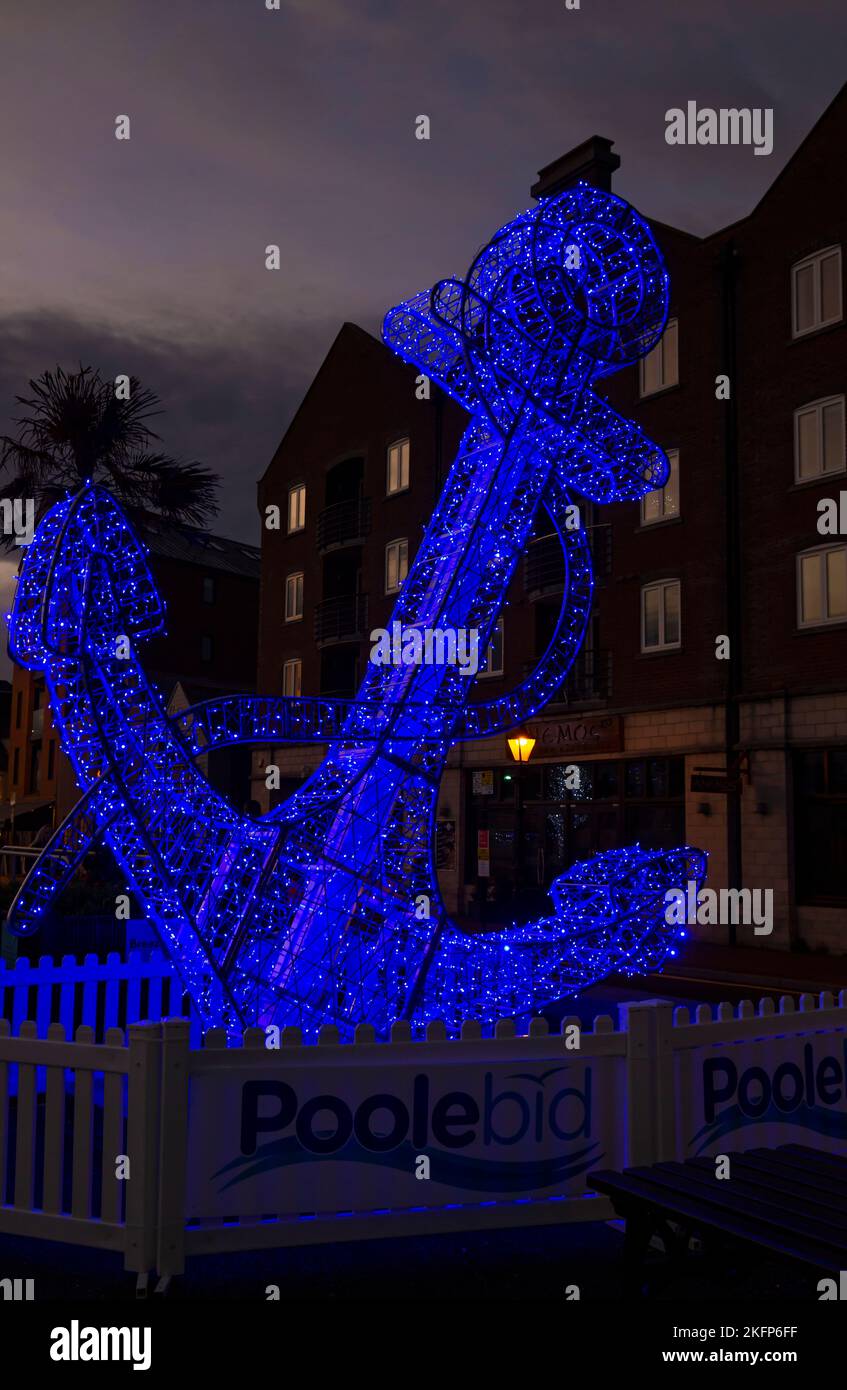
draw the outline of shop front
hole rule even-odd
[[[465,883],[473,886],[473,916],[490,921],[519,921],[549,911],[548,891],[552,882],[572,865],[596,853],[637,842],[647,848],[666,848],[685,842],[685,760],[683,756],[614,757],[606,748],[621,743],[620,721],[606,717],[580,723],[551,723],[529,728],[536,740],[530,762],[471,769],[465,772]]]

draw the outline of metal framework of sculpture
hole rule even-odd
[[[546,510],[561,541],[566,580],[557,629],[535,670],[519,688],[486,704],[470,701],[473,679],[453,665],[370,664],[355,700],[241,697],[209,701],[171,719],[144,675],[140,648],[163,625],[163,608],[141,544],[113,498],[94,485],[66,498],[45,515],[23,561],[10,622],[10,650],[21,666],[44,671],[58,735],[83,792],[77,807],[55,833],[13,903],[9,924],[18,934],[33,931],[95,837],[107,844],[186,985],[206,1026],[299,1025],[308,1037],[330,1023],[346,1038],[358,1022],[371,1022],[381,1034],[398,1018],[490,1021],[537,1010],[613,972],[657,969],[682,931],[666,921],[665,891],[705,878],[705,855],[690,847],[647,852],[634,845],[576,864],[553,884],[551,917],[501,932],[467,933],[449,922],[432,860],[439,779],[452,743],[507,731],[540,711],[562,682],[582,642],[592,603],[592,565],[586,533],[566,526],[566,510],[579,495],[598,503],[639,498],[665,482],[668,464],[660,448],[594,394],[592,381],[635,361],[658,341],[666,321],[669,279],[646,223],[619,198],[581,183],[511,220],[476,257],[465,280],[446,280],[387,313],[384,341],[462,404],[472,417],[392,617],[404,629],[477,630],[484,651],[540,506]],[[328,744],[326,758],[302,788],[265,816],[241,815],[206,782],[196,760],[210,749],[232,743],[275,744]]]

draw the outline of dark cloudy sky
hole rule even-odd
[[[537,169],[595,132],[612,138],[623,162],[615,187],[647,213],[701,232],[736,219],[753,205],[844,80],[845,0],[583,0],[577,12],[554,0],[282,0],[278,13],[259,0],[2,0],[0,7],[0,126],[4,141],[0,212],[0,430],[8,430],[14,394],[48,365],[92,362],[108,374],[134,372],[161,395],[167,412],[159,425],[167,448],[208,462],[224,476],[220,531],[256,539],[255,485],[313,373],[345,317],[376,331],[384,308],[440,277],[463,272],[477,246],[523,205]],[[691,99],[704,106],[774,107],[775,144],[768,159],[746,150],[675,148],[664,143],[664,112]],[[131,141],[117,142],[113,122],[122,113],[131,117]],[[280,244],[282,270],[265,270],[264,247]],[[413,138],[418,114],[431,117],[431,141]]]

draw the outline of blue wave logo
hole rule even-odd
[[[737,1102],[725,1110],[712,1122],[701,1127],[689,1140],[688,1147],[695,1145],[701,1136],[705,1136],[695,1151],[698,1155],[710,1144],[726,1135],[755,1125],[770,1124],[788,1125],[813,1131],[825,1137],[847,1139],[847,1113],[815,1106],[802,1105],[789,1113],[772,1104],[761,1115],[751,1115],[744,1112]]]
[[[539,1190],[569,1181],[591,1168],[604,1157],[597,1140],[572,1154],[535,1161],[514,1161],[492,1160],[442,1151],[430,1152],[430,1180],[466,1190],[513,1193]],[[215,1172],[213,1178],[233,1174],[219,1189],[224,1192],[244,1182],[272,1171],[315,1161],[316,1156],[303,1149],[296,1137],[292,1136],[263,1145],[252,1155],[235,1158]],[[419,1151],[408,1140],[387,1153],[376,1153],[352,1141],[342,1150],[320,1156],[320,1161],[356,1162],[412,1173]]]

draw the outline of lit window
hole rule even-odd
[[[387,452],[387,479],[386,490],[388,495],[408,489],[409,485],[409,468],[410,442],[408,437],[391,443]]]
[[[644,397],[655,393],[678,383],[678,321],[674,319],[669,321],[661,338],[649,354],[640,359],[640,395]]]
[[[668,479],[663,488],[657,489],[645,495],[641,501],[641,524],[647,525],[679,515],[679,450],[668,450],[667,455],[670,468]]]
[[[681,644],[680,605],[681,586],[679,580],[669,580],[644,586],[641,592],[641,648],[644,652],[678,648]]]
[[[211,662],[213,655],[213,640],[211,636],[204,633],[201,637],[201,661],[205,663]]]
[[[808,479],[845,471],[845,396],[835,396],[810,403],[795,411],[794,422],[795,481],[800,482]]]
[[[842,319],[842,286],[841,247],[837,246],[827,248],[792,266],[792,335],[796,337]]]
[[[399,539],[387,544],[385,554],[385,593],[393,593],[399,590],[408,572],[408,539]]]
[[[480,678],[498,676],[504,673],[504,620],[501,616],[497,622],[486,651],[482,667],[479,673]]]
[[[301,620],[303,616],[303,590],[304,576],[301,571],[287,576],[285,587],[285,622]]]
[[[288,524],[287,528],[289,534],[303,529],[305,525],[306,485],[299,485],[290,489],[288,493]]]
[[[215,600],[215,582],[214,577],[208,576],[204,576],[203,581],[203,602],[206,604],[213,604]]]
[[[285,662],[283,668],[283,695],[290,697],[300,697],[301,691],[302,663],[300,659],[293,659]]]
[[[847,620],[847,545],[838,545],[819,548],[797,555],[797,593],[798,623],[800,627],[815,626]]]

